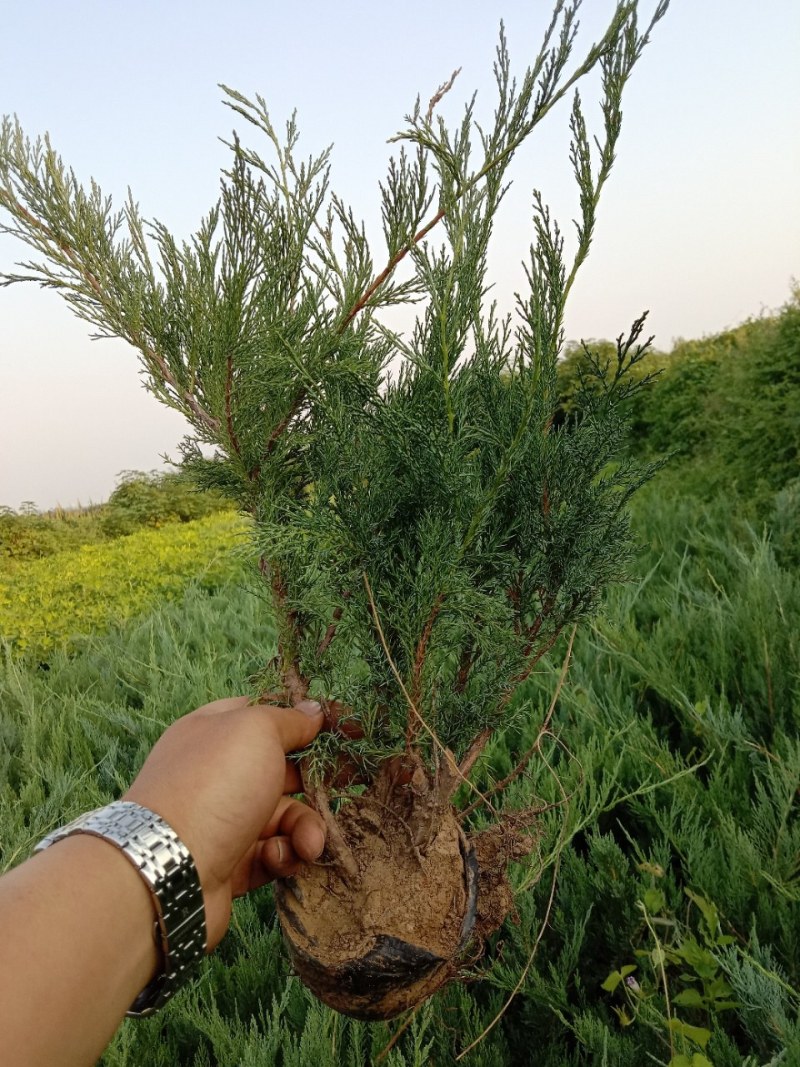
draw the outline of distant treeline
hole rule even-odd
[[[800,558],[792,533],[800,519],[800,288],[779,313],[747,321],[738,327],[699,340],[679,341],[668,354],[652,349],[633,372],[658,375],[652,387],[638,391],[630,398],[631,449],[647,460],[671,457],[658,483],[706,498],[723,491],[735,504],[739,517],[770,523],[778,547]],[[40,513],[33,504],[23,505],[19,512],[0,507],[0,562],[34,558],[131,533],[142,528],[193,520],[230,506],[220,492],[199,490],[184,473],[124,472],[108,503],[86,508]],[[569,346],[558,367],[563,419],[580,418],[593,389],[587,350],[596,361],[616,360],[617,344],[605,340]]]
[[[183,473],[126,471],[121,475],[117,486],[106,503],[87,508],[65,509],[60,508],[44,513],[39,512],[33,503],[24,504],[19,512],[4,507],[0,509],[0,565],[13,561],[37,558],[126,535],[147,527],[153,528],[176,522],[189,522],[230,507],[230,503],[215,491],[200,491]]]

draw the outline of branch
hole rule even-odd
[[[219,432],[220,422],[202,407],[194,395],[180,386],[161,355],[149,345],[139,331],[117,331],[116,335],[139,349],[145,359],[156,366],[164,382],[204,426],[213,433]],[[40,231],[46,241],[60,249],[73,271],[87,283],[94,294],[96,302],[102,307],[108,308],[111,302],[96,276],[85,265],[72,247],[66,242],[59,238],[44,224],[15,199],[4,197],[4,205],[11,213],[19,216],[30,226]],[[56,282],[58,288],[74,288],[68,282]]]
[[[233,358],[230,353],[227,358],[226,380],[225,387],[225,408],[227,431],[231,446],[236,455],[241,459],[241,451],[238,439],[236,435],[233,423],[231,401],[233,373]]]
[[[356,302],[346,316],[339,328],[340,333],[344,331],[356,315],[363,309],[374,294],[393,272],[398,265],[405,257],[445,216],[445,209],[440,209],[435,216],[412,237],[410,241],[391,257],[384,270],[374,278],[369,287]]]
[[[432,121],[434,110],[444,97],[452,88],[457,77],[463,69],[460,67],[455,70],[447,81],[441,84],[434,95],[430,99],[426,115],[426,122],[430,123]]]
[[[470,640],[465,646],[462,652],[460,660],[459,670],[455,685],[455,692],[459,694],[463,694],[467,684],[475,658],[475,654],[474,641]]]
[[[540,750],[541,741],[548,732],[549,728],[561,690],[565,681],[571,657],[574,640],[577,629],[575,625],[570,636],[569,642],[556,687],[544,720],[533,743],[510,773],[485,793],[487,797],[502,791],[523,772],[535,752]],[[461,813],[461,819],[465,818],[480,806],[481,800],[476,800]],[[537,660],[543,655],[546,650],[542,650]]]
[[[414,706],[419,705],[421,694],[421,677],[427,651],[427,647],[433,627],[441,609],[445,594],[439,592],[434,602],[417,646],[413,671],[411,694]],[[417,731],[417,724],[415,720],[409,718],[406,736],[407,747],[412,747]]]
[[[296,612],[287,605],[287,592],[285,584],[276,566],[262,555],[259,560],[259,570],[263,577],[270,575],[274,603],[279,619],[285,624],[280,628],[283,632],[279,637],[279,651],[281,656],[283,677],[289,702],[293,705],[306,698],[310,682],[301,674],[296,647],[287,647],[285,637],[287,631],[292,637],[299,636],[300,632]]]
[[[337,625],[343,615],[344,605],[339,605],[334,611],[332,617],[332,621],[329,625],[324,636],[317,649],[317,658],[319,659],[327,650],[335,635],[337,629]],[[350,591],[346,590],[342,594],[343,599],[348,600],[351,595]]]
[[[307,395],[307,390],[303,386],[293,401],[289,411],[286,415],[273,429],[268,439],[264,449],[264,456],[269,457],[274,450],[279,439],[301,407]]]
[[[536,100],[531,114],[503,148],[492,158],[486,160],[480,170],[454,192],[454,202],[458,202],[497,166],[508,160],[541,120],[564,96],[576,82],[593,68],[598,61],[613,45],[626,12],[624,5],[620,3],[616,13],[600,42],[590,48],[584,60],[560,88],[552,85],[544,97]],[[343,331],[405,257],[447,213],[443,207],[396,253],[392,256],[383,271],[375,277],[367,289],[348,312],[339,329]],[[448,82],[441,86],[430,102],[428,114],[432,118],[433,107],[452,86],[457,70]]]

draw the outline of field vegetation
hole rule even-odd
[[[6,506],[0,507],[0,571],[7,571],[21,561],[36,559],[127,535],[144,528],[157,528],[174,523],[187,523],[230,507],[229,502],[220,494],[211,490],[201,492],[181,473],[126,471],[120,475],[117,486],[106,503],[67,509],[60,507],[42,513],[32,501],[25,502],[18,511]]]
[[[391,1024],[362,1024],[325,1009],[288,973],[269,889],[238,904],[231,932],[194,982],[154,1020],[125,1024],[103,1059],[106,1067],[239,1065],[441,1067],[456,1061],[479,1067],[669,1064],[673,1067],[787,1067],[800,1061],[800,543],[800,302],[794,297],[782,311],[655,357],[662,381],[632,402],[634,444],[654,459],[672,457],[634,501],[634,527],[641,547],[634,580],[608,593],[599,616],[575,636],[568,676],[558,689],[568,640],[556,646],[527,684],[515,736],[500,737],[486,751],[477,784],[486,790],[510,772],[510,751],[537,744],[529,773],[510,786],[509,806],[538,805],[536,853],[515,869],[517,922],[507,922],[480,959],[467,961],[472,982],[451,985],[412,1015]],[[185,527],[203,532],[184,553],[183,578],[193,569],[202,577],[151,606],[130,600],[139,615],[111,626],[113,613],[86,623],[91,632],[72,651],[54,638],[45,658],[7,640],[0,680],[0,868],[15,864],[52,826],[120,794],[166,723],[207,700],[254,689],[259,671],[275,652],[275,627],[239,553],[211,579],[207,551],[215,521],[234,544],[242,538],[223,516]],[[30,564],[13,569],[15,621],[0,626],[11,637],[41,608],[20,601]],[[150,537],[133,570],[169,543],[173,527],[100,546],[121,552]],[[566,358],[560,379],[565,419],[575,402],[574,361]],[[96,559],[92,549],[55,555],[46,597],[57,595],[58,562]],[[128,593],[114,593],[117,611]],[[598,359],[613,351],[599,342]]]
[[[184,524],[171,524],[161,529],[141,529],[123,539],[86,544],[42,558],[23,562],[0,575],[0,632],[13,653],[25,652],[44,661],[56,647],[72,648],[84,641],[87,634],[101,632],[133,616],[140,615],[160,601],[169,601],[182,593],[189,580],[214,586],[239,571],[234,547],[244,544],[248,528],[244,520],[233,512],[221,512]]]

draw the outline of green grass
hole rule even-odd
[[[421,1011],[384,1062],[394,1064],[448,1063],[489,1024],[519,980],[538,941],[535,959],[503,1019],[462,1063],[507,1065],[527,1061],[534,1046],[541,1065],[669,1063],[671,1053],[704,1055],[716,1067],[753,1067],[781,1054],[800,1058],[800,884],[797,788],[800,783],[800,580],[796,571],[780,564],[767,537],[734,519],[723,499],[707,502],[667,499],[656,484],[639,501],[637,522],[644,545],[638,579],[609,593],[602,616],[577,637],[570,677],[560,697],[551,737],[525,780],[510,790],[507,803],[548,808],[537,821],[538,846],[534,861],[517,869],[519,924],[509,923],[474,970],[481,980],[447,990]],[[0,679],[0,862],[5,868],[21,859],[49,828],[122,792],[167,722],[209,699],[249,691],[254,676],[276,649],[267,605],[241,580],[210,590],[192,583],[178,600],[93,639],[78,654],[54,653],[45,671],[6,655]],[[320,1007],[287,972],[268,890],[238,904],[233,929],[198,979],[155,1021],[126,1024],[103,1059],[107,1065],[371,1064],[397,1026],[355,1024]],[[487,786],[511,767],[512,753],[532,739],[552,697],[563,647],[528,686],[521,723],[486,754],[479,784]],[[640,994],[602,987],[613,970],[634,965]],[[690,891],[719,917],[712,936]],[[656,952],[662,951],[671,1006],[668,1013]],[[694,1003],[714,982],[726,995]],[[705,958],[711,979],[696,973]]]
[[[742,328],[734,337],[698,343],[719,371],[675,378],[659,408],[657,391],[639,423],[693,444],[635,500],[635,530],[642,549],[633,581],[609,591],[600,616],[577,635],[571,668],[539,753],[504,798],[507,806],[537,808],[535,854],[514,870],[518,922],[507,922],[462,984],[452,985],[419,1010],[382,1061],[388,1067],[446,1066],[486,1030],[480,1044],[460,1061],[467,1067],[505,1067],[534,1061],[538,1067],[687,1067],[787,1067],[800,1061],[800,513],[800,482],[789,461],[797,436],[796,406],[788,403],[797,385],[798,311],[792,304],[776,322]],[[162,729],[177,716],[218,697],[251,691],[276,645],[268,608],[237,562],[204,582],[202,552],[186,554],[172,600],[144,605],[147,614],[117,622],[106,612],[99,632],[64,650],[53,645],[43,661],[5,649],[0,669],[0,870],[19,862],[50,828],[124,791]],[[354,1023],[320,1006],[288,972],[267,889],[236,905],[232,929],[199,976],[154,1020],[125,1023],[103,1059],[105,1067],[371,1066],[401,1026]],[[565,648],[562,643],[526,685],[506,734],[493,742],[475,773],[483,790],[505,775],[536,736],[555,690]],[[763,418],[784,445],[756,464]],[[761,389],[765,402],[742,422],[739,401]]]

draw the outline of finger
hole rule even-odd
[[[324,724],[324,717],[321,706],[315,701],[307,700],[301,702],[295,707],[260,706],[259,710],[268,715],[276,729],[285,753],[304,747],[310,743]]]
[[[258,858],[268,878],[284,877],[296,872],[303,861],[297,854],[288,836],[275,836],[261,843]]]
[[[324,848],[326,832],[324,822],[319,814],[300,801],[284,795],[279,801],[272,816],[260,835],[262,840],[285,836],[291,839],[295,851],[307,862],[314,862],[321,854]]]
[[[289,877],[297,873],[302,866],[302,862],[296,855],[288,838],[273,838],[258,843],[249,866],[246,884],[234,889],[234,896],[241,896],[266,884],[276,878]]]
[[[198,716],[207,716],[227,713],[233,711],[246,707],[252,703],[252,698],[245,696],[238,696],[236,697],[222,698],[207,704],[199,708],[191,714]]]
[[[294,794],[303,792],[303,784],[299,768],[291,762],[287,761],[285,771],[285,775],[283,791],[284,794]]]
[[[290,839],[294,850],[299,857],[308,862],[314,862],[322,854],[325,843],[325,825],[320,815],[298,800],[290,800],[285,807],[281,816],[278,829],[280,835],[287,835]]]

